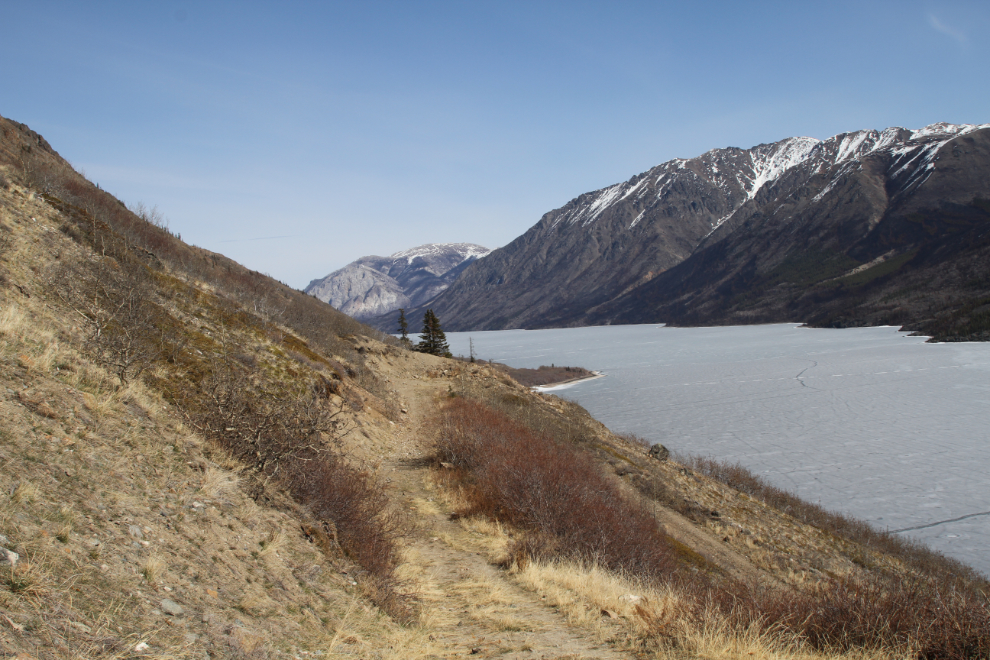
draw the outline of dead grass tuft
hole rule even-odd
[[[11,496],[11,502],[18,504],[28,504],[36,502],[40,496],[40,492],[36,486],[29,481],[23,480],[15,488]]]
[[[199,489],[199,491],[205,499],[224,499],[232,495],[238,491],[240,484],[240,477],[232,472],[208,466],[204,471],[202,483]]]
[[[278,550],[284,546],[285,542],[285,536],[281,530],[271,530],[267,535],[260,543],[262,548],[260,552],[260,556],[268,556],[277,554]]]
[[[141,569],[141,574],[149,583],[154,584],[160,580],[167,567],[165,562],[160,555],[152,555],[146,559]]]

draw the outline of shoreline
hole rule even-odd
[[[566,389],[578,383],[602,378],[606,376],[603,372],[597,371],[591,371],[592,375],[548,384],[530,387],[530,389],[537,392],[546,392],[558,389]]]

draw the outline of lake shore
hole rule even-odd
[[[578,383],[594,380],[605,377],[605,373],[598,371],[592,371],[591,375],[543,385],[531,387],[531,389],[538,392],[547,392],[570,387]]]

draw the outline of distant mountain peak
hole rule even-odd
[[[341,311],[355,318],[368,319],[406,307],[413,307],[427,302],[446,289],[456,276],[469,263],[492,252],[479,245],[468,243],[443,243],[422,245],[397,252],[386,257],[366,256],[322,278],[311,281],[305,291],[330,304]]]
[[[479,245],[468,243],[439,243],[437,244],[427,244],[394,253],[387,258],[394,260],[405,259],[409,265],[418,257],[444,256],[453,253],[461,255],[463,259],[483,257],[492,251]]]

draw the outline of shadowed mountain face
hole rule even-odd
[[[366,256],[321,279],[313,280],[304,290],[354,318],[367,319],[405,307],[413,307],[427,302],[444,290],[468,264],[490,252],[479,245],[463,243],[429,244],[396,253],[387,257]]]
[[[619,323],[724,324],[805,320],[824,325],[907,324],[951,337],[980,334],[983,298],[990,300],[987,245],[990,233],[990,126],[937,124],[915,131],[898,128],[840,134],[829,139],[793,138],[748,149],[716,149],[692,160],[673,160],[611,187],[583,195],[549,213],[521,237],[471,266],[431,305],[449,330],[524,328]]]

